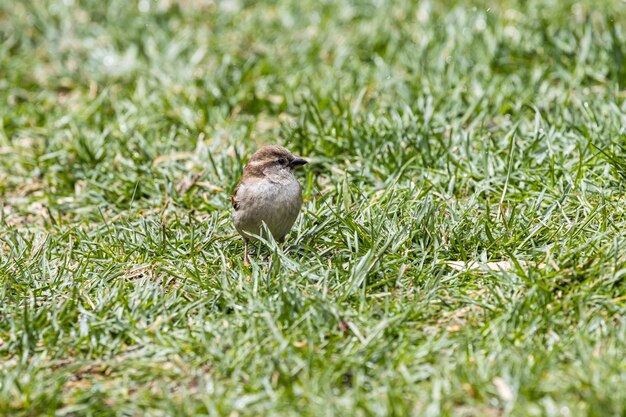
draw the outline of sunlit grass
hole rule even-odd
[[[622,1],[590,2],[414,2],[95,1],[0,1],[0,413],[8,415],[221,415],[620,416],[626,414],[626,187],[626,77],[626,7]],[[242,266],[243,243],[230,222],[230,196],[248,155],[263,143],[280,143],[311,161],[299,174],[305,196],[303,211],[286,243],[255,249],[251,268]]]

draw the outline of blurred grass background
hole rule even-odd
[[[626,163],[626,3],[622,1],[346,1],[0,0],[0,412],[6,415],[124,416],[217,415],[623,416],[626,412],[626,249],[625,185]],[[266,269],[266,251],[258,251],[251,270],[241,266],[242,243],[231,225],[229,197],[247,157],[262,143],[280,143],[311,161],[299,175],[305,192],[304,210],[284,247],[273,247],[272,265]]]

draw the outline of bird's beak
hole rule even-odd
[[[293,168],[302,165],[307,164],[307,162],[306,160],[301,158],[295,157],[290,161],[289,166]]]

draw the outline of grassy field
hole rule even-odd
[[[0,414],[12,416],[163,416],[192,415],[255,416],[626,416],[626,2],[622,1],[401,1],[31,0],[0,0]],[[278,143],[311,160],[298,174],[304,190],[304,209],[286,243],[255,249],[250,269],[242,265],[243,243],[231,224],[229,198],[248,156],[263,143]]]

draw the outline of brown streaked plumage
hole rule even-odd
[[[302,203],[301,188],[293,173],[296,167],[308,163],[303,159],[293,156],[286,148],[276,145],[269,145],[261,148],[251,157],[244,169],[242,177],[237,185],[231,198],[233,209],[233,220],[235,227],[244,239],[244,264],[249,265],[248,250],[248,242],[255,239],[254,235],[260,235],[262,231],[262,224],[266,225],[275,240],[282,242],[294,223],[300,210]]]

